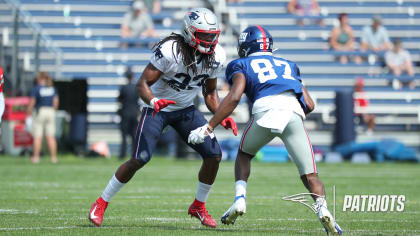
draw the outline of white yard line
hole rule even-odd
[[[0,209],[0,213],[7,214],[37,214],[39,213],[38,209],[35,209],[23,211],[16,209]]]
[[[8,231],[41,230],[55,230],[78,229],[88,229],[88,227],[76,226],[62,226],[58,227],[27,227],[5,228],[0,228],[0,231]],[[370,230],[349,230],[345,231],[347,235],[360,235],[361,232],[365,235],[377,235],[381,233],[419,233],[420,230],[381,230],[374,233]],[[243,228],[242,230],[249,232],[251,231],[254,232],[275,230],[276,231],[292,231],[304,233],[322,232],[322,229],[316,230],[305,230],[294,228],[286,227],[266,228]],[[146,228],[148,227],[136,226],[104,226],[100,229],[133,229]],[[199,226],[200,227],[191,227],[191,229],[200,229],[203,227]],[[219,231],[224,231],[222,230],[226,228],[219,228]],[[184,227],[180,227],[180,229],[187,229]],[[231,229],[231,227],[227,227],[226,229]]]
[[[418,220],[416,219],[409,220],[393,219],[356,219],[346,220],[340,219],[342,220],[338,221],[339,223],[342,222],[392,222],[405,223],[418,222]],[[259,221],[319,221],[315,217],[310,219],[304,218],[261,218],[255,220]],[[241,220],[247,221],[251,221],[253,220],[242,219]]]

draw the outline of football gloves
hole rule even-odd
[[[196,129],[191,131],[189,136],[188,139],[188,143],[190,143],[194,145],[198,144],[203,143],[205,138],[210,135],[210,138],[214,138],[214,134],[212,129],[207,124],[204,125]],[[232,129],[233,132],[236,137],[237,133],[237,126],[233,119],[229,117],[221,121],[221,125],[226,129]]]
[[[237,136],[237,126],[233,119],[229,117],[225,118],[220,124],[226,129],[230,129],[228,128],[232,129],[233,134],[236,136]]]
[[[176,102],[172,100],[163,99],[153,98],[152,100],[151,98],[150,104],[154,109],[154,111],[152,115],[152,117],[154,117],[156,113],[160,111],[166,107],[171,104],[176,104]]]
[[[188,143],[190,143],[194,145],[203,143],[205,138],[208,136],[210,136],[210,138],[214,138],[214,135],[213,130],[211,130],[208,126],[208,124],[206,124],[196,129],[191,131],[188,138]]]

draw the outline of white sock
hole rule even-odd
[[[327,208],[327,203],[325,197],[318,197],[315,202],[316,202],[316,204],[320,206],[325,206],[323,207]]]
[[[196,194],[196,199],[201,202],[206,202],[207,199],[209,194],[212,187],[212,185],[210,185],[203,183],[199,181],[198,184]]]
[[[240,195],[246,196],[246,190],[247,182],[246,182],[242,180],[239,180],[235,182],[235,186],[236,194],[235,196],[242,196]]]
[[[116,177],[115,175],[114,175],[109,182],[101,196],[106,202],[109,202],[114,195],[126,184],[120,182]]]

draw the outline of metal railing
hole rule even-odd
[[[30,12],[26,10],[19,0],[3,0],[12,10],[12,15],[13,37],[11,51],[11,69],[10,74],[11,88],[12,90],[10,95],[15,96],[17,91],[23,91],[22,86],[24,86],[24,81],[20,81],[20,77],[19,73],[22,73],[29,68],[19,69],[19,32],[20,22],[24,23],[26,27],[30,29],[35,40],[34,44],[33,71],[32,78],[39,72],[40,66],[40,55],[42,46],[50,53],[54,55],[55,62],[54,75],[55,79],[59,79],[62,78],[62,72],[61,70],[63,53],[62,51],[51,38],[42,28],[42,26],[35,21]],[[1,57],[4,62],[4,48],[1,49],[2,55]],[[30,66],[30,57],[27,57],[26,60]]]

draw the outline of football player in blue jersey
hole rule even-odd
[[[298,66],[293,62],[272,55],[273,40],[268,31],[259,25],[249,27],[242,32],[238,41],[238,53],[240,58],[229,63],[226,70],[226,80],[231,86],[230,92],[224,99],[209,123],[192,131],[189,136],[189,142],[194,144],[203,142],[206,136],[211,135],[214,129],[220,122],[231,114],[239,102],[244,92],[252,103],[252,116],[242,136],[235,165],[236,195],[234,203],[222,217],[222,224],[233,224],[238,216],[246,213],[246,205],[245,201],[247,181],[250,174],[250,161],[261,148],[276,137],[281,138],[297,167],[303,183],[315,201],[313,207],[316,211],[320,220],[326,231],[335,234],[341,234],[341,230],[326,205],[324,185],[318,177],[318,173],[311,144],[303,123],[306,114],[310,113],[314,108],[314,103],[302,83]]]
[[[171,126],[176,130],[183,140],[187,141],[190,131],[207,123],[204,117],[193,105],[193,101],[199,91],[203,93],[205,102],[210,112],[215,112],[220,102],[216,88],[217,75],[222,69],[226,58],[224,50],[218,43],[220,30],[217,18],[214,13],[205,8],[194,8],[185,14],[181,34],[174,33],[160,41],[155,47],[154,54],[142,74],[137,85],[139,94],[145,104],[136,133],[136,142],[131,159],[121,165],[109,182],[102,194],[93,204],[89,213],[89,218],[97,227],[102,224],[104,213],[111,199],[134,175],[140,169],[149,162],[158,140],[164,131],[166,126]],[[201,144],[189,145],[202,156],[203,162],[198,175],[198,184],[195,199],[188,209],[188,214],[200,220],[203,225],[215,228],[217,224],[206,210],[205,203],[217,174],[221,157],[221,150],[216,138],[207,137]],[[232,118],[227,118],[222,121],[222,126],[232,129],[234,134],[238,134],[236,125]]]

